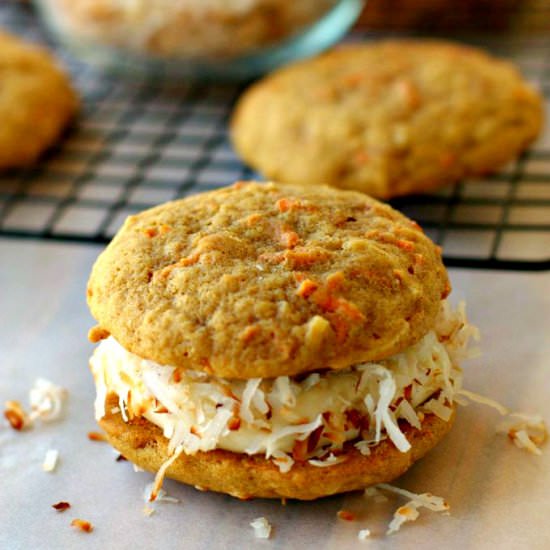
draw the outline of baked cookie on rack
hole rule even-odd
[[[26,166],[33,163],[48,148],[54,144],[78,109],[78,98],[70,83],[68,78],[58,66],[52,56],[44,49],[24,43],[20,39],[0,30],[0,118],[2,122],[0,126],[0,169]]]
[[[376,43],[347,45],[310,60],[299,62],[279,70],[252,86],[240,99],[232,118],[232,140],[237,151],[246,162],[269,178],[291,183],[302,182],[322,183],[342,188],[358,190],[383,199],[430,190],[465,177],[493,172],[514,158],[537,137],[542,127],[543,110],[541,97],[521,76],[513,65],[472,47],[441,41],[390,40]]]

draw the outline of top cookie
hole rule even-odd
[[[130,217],[94,265],[88,286],[88,303],[101,328],[115,337],[128,351],[163,364],[204,371],[228,378],[274,377],[327,368],[343,368],[358,362],[379,359],[397,353],[420,339],[433,325],[442,298],[450,291],[438,248],[425,236],[416,224],[392,209],[362,194],[323,187],[249,183],[238,183],[231,187],[170,202]]]
[[[35,161],[43,151],[53,144],[78,108],[78,99],[67,78],[56,65],[54,59],[45,50],[25,44],[17,38],[0,31],[0,118],[2,122],[0,126],[0,168],[25,166]]]
[[[477,49],[439,41],[389,41],[345,46],[313,59],[297,63],[277,71],[250,88],[239,101],[232,122],[232,138],[236,149],[248,163],[268,177],[291,183],[303,182],[320,183],[357,190],[382,198],[423,191],[470,176],[494,171],[520,153],[540,132],[543,118],[542,101],[538,94],[525,83],[513,65],[494,58]]]

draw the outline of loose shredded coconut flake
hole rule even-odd
[[[67,394],[65,389],[43,378],[38,378],[29,392],[29,398],[31,410],[28,414],[18,401],[6,401],[4,415],[13,429],[20,430],[32,427],[37,419],[48,422],[58,419],[62,413],[63,404]]]
[[[462,389],[457,392],[459,396],[463,396],[471,401],[486,405],[495,409],[503,416],[508,418],[497,426],[496,432],[507,434],[511,441],[519,448],[536,455],[542,455],[541,447],[548,437],[548,430],[546,424],[540,415],[529,415],[518,412],[510,413],[508,409],[496,401],[492,399],[479,394]],[[463,402],[459,401],[460,397],[456,400],[465,406],[469,403],[467,401]]]
[[[49,449],[46,453],[44,461],[42,467],[43,471],[48,472],[54,472],[56,468],[58,462],[59,454],[58,450],[54,449]]]
[[[368,529],[363,529],[358,531],[358,535],[357,536],[358,540],[363,541],[367,540],[370,536],[371,535],[371,531]]]
[[[259,517],[250,522],[250,526],[253,528],[255,537],[262,539],[266,539],[270,538],[272,527],[271,525],[265,517]]]
[[[181,446],[174,451],[174,452],[161,466],[158,471],[156,475],[149,494],[148,501],[152,502],[158,499],[160,495],[162,490],[162,486],[164,479],[166,471],[176,459],[180,456],[183,451],[183,447]]]
[[[497,426],[497,433],[505,433],[519,449],[524,449],[533,454],[538,455],[542,454],[540,447],[544,444],[548,437],[548,429],[542,417],[537,415],[528,415],[521,413],[511,413],[506,420]]]
[[[155,502],[160,502],[177,503],[181,502],[177,498],[169,496],[164,489],[160,488],[157,493],[155,500]],[[154,481],[145,486],[143,496],[144,494],[144,499],[147,504],[151,502],[150,497],[154,487]]]
[[[389,535],[398,531],[404,523],[414,521],[419,517],[418,508],[424,507],[435,512],[447,512],[451,509],[449,505],[443,498],[427,493],[418,494],[387,484],[383,483],[378,485],[374,488],[384,490],[411,499],[404,505],[399,507],[394,514],[393,518],[388,527],[387,534]],[[376,495],[372,491],[368,495]]]
[[[64,402],[67,395],[67,390],[43,378],[38,378],[29,393],[29,397],[31,408],[30,416],[31,420],[38,418],[45,422],[56,420],[61,417]]]
[[[509,413],[508,409],[496,401],[488,397],[461,388],[457,392],[457,396],[463,396],[473,402],[486,405],[495,409],[502,415],[506,415]],[[466,405],[468,401],[461,401],[460,404],[462,405]]]

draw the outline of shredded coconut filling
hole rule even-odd
[[[328,466],[342,462],[341,453],[345,442],[352,440],[363,455],[383,439],[389,438],[400,451],[405,452],[411,447],[397,421],[403,420],[420,429],[424,413],[432,413],[446,421],[450,418],[455,395],[461,390],[462,375],[458,362],[473,355],[467,348],[470,337],[477,338],[477,329],[467,322],[463,303],[453,312],[447,302],[443,302],[434,328],[418,342],[404,351],[379,362],[359,364],[344,370],[309,374],[305,379],[283,376],[272,379],[228,380],[199,372],[179,369],[143,359],[127,351],[111,337],[101,342],[90,361],[97,388],[95,407],[97,420],[105,416],[105,399],[110,392],[117,395],[124,420],[142,416],[161,428],[169,443],[170,452],[182,451],[188,454],[219,448],[239,453],[264,454],[286,473],[296,461],[306,461],[315,466]]]

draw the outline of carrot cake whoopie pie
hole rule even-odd
[[[450,430],[454,417],[454,396],[461,386],[460,360],[467,356],[467,344],[476,329],[467,323],[463,309],[452,310],[445,299],[451,290],[438,247],[425,236],[418,225],[390,207],[360,193],[324,187],[237,182],[234,186],[170,202],[130,217],[94,265],[87,290],[89,307],[98,324],[88,335],[99,344],[90,361],[97,388],[96,416],[111,444],[133,463],[157,474],[157,491],[164,475],[195,486],[244,498],[254,497],[312,499],[395,479],[426,453]]]

